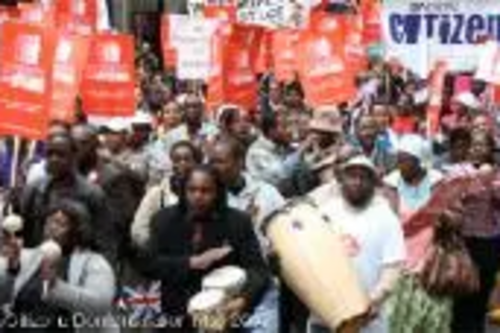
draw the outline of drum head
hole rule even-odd
[[[227,266],[213,271],[203,279],[202,285],[203,289],[218,289],[226,291],[230,291],[241,288],[245,284],[247,276],[245,271],[239,267],[233,266]]]
[[[207,290],[201,292],[197,294],[189,301],[188,308],[189,313],[201,312],[210,311],[219,307],[224,303],[225,297],[225,293],[220,290]]]

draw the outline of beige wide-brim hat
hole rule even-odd
[[[309,124],[309,130],[335,134],[343,132],[342,123],[342,119],[340,114],[337,108],[333,106],[324,106],[318,108],[314,111],[314,115],[312,119]]]

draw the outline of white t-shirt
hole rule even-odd
[[[337,187],[328,184],[309,194],[319,205],[320,211],[328,217],[333,225],[345,235],[345,243],[347,247],[364,288],[370,294],[378,283],[382,270],[388,265],[405,262],[405,248],[403,232],[399,221],[396,215],[385,198],[377,194],[367,208],[360,210],[354,208],[343,199]],[[386,319],[379,318],[361,332],[366,333],[382,333],[388,331]],[[329,192],[328,196],[324,195]]]

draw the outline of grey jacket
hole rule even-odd
[[[83,316],[97,320],[103,323],[99,328],[93,329],[86,327],[77,327],[76,332],[92,332],[113,333],[121,331],[111,315],[113,300],[115,293],[115,278],[112,268],[101,255],[87,251],[76,251],[71,255],[69,268],[68,281],[57,280],[52,288],[44,298],[45,302],[64,308],[79,316]],[[23,249],[21,253],[21,268],[16,277],[7,272],[7,261],[4,257],[0,257],[0,305],[5,306],[11,304],[23,287],[38,270],[43,260],[43,255],[39,249]]]

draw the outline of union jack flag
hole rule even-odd
[[[162,314],[160,292],[161,282],[154,282],[150,284],[140,285],[136,287],[123,286],[120,291],[120,293],[115,302],[116,305],[119,311],[123,312],[130,316],[129,319],[137,323],[151,323],[158,319]]]

